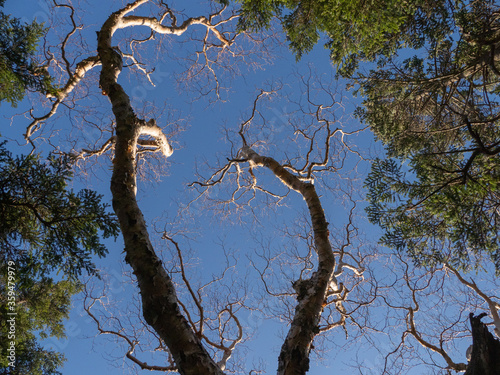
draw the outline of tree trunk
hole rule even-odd
[[[148,122],[135,116],[129,97],[117,80],[123,65],[121,55],[113,49],[111,42],[113,33],[123,25],[125,15],[146,1],[137,0],[109,17],[98,34],[98,51],[102,66],[100,84],[103,94],[109,97],[116,120],[116,141],[113,173],[111,181],[112,204],[119,221],[125,244],[126,261],[133,268],[141,294],[144,319],[158,334],[168,347],[181,375],[223,375],[222,371],[213,360],[203,346],[200,339],[191,328],[180,310],[174,285],[155,252],[150,240],[145,221],[136,199],[136,152],[138,139],[141,134],[153,135],[157,140],[157,144],[167,158],[171,155],[172,149],[154,122]]]
[[[486,313],[481,314],[476,317],[472,313],[469,315],[471,324],[473,341],[471,359],[467,367],[466,375],[500,375],[500,343],[489,331],[485,324],[481,322],[481,318],[487,315]]]
[[[252,166],[264,166],[271,170],[274,174],[283,184],[301,194],[307,205],[314,234],[314,242],[315,250],[318,256],[318,264],[317,269],[309,279],[295,281],[293,286],[297,294],[297,306],[288,333],[282,346],[278,360],[278,375],[304,375],[309,369],[309,356],[314,338],[319,332],[319,325],[324,303],[327,297],[328,288],[334,276],[335,260],[329,239],[328,224],[320,200],[312,183],[302,181],[296,176],[288,171],[274,159],[257,154],[254,150],[245,145],[242,149],[242,156],[250,162]]]

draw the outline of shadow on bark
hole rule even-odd
[[[483,313],[475,317],[472,313],[469,316],[471,324],[473,341],[471,359],[467,367],[466,375],[500,375],[500,343],[490,332],[485,324],[481,322],[482,318],[488,314]]]

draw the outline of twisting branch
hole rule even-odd
[[[188,28],[194,25],[202,25],[214,33],[215,36],[223,43],[224,47],[230,46],[232,42],[225,37],[221,32],[216,29],[209,19],[204,16],[187,18],[180,26],[174,25],[168,26],[162,25],[158,19],[153,17],[131,16],[126,16],[121,18],[120,22],[116,26],[116,28],[125,28],[133,26],[148,26],[151,30],[160,34],[169,34],[179,36],[188,30]],[[125,12],[129,13],[130,11]]]
[[[408,312],[406,319],[408,327],[408,332],[424,347],[437,353],[446,361],[448,368],[457,371],[465,371],[467,365],[463,363],[455,363],[448,354],[442,347],[442,340],[439,347],[432,344],[423,338],[421,334],[417,331],[415,323],[415,313],[419,311],[420,307],[417,298],[417,292],[427,289],[432,279],[433,273],[425,282],[423,286],[419,287],[411,285],[409,277],[405,277],[407,287],[411,290],[412,299],[414,307],[412,306],[406,308]],[[406,264],[406,275],[408,275],[408,267]]]
[[[269,96],[276,93],[278,91],[276,90],[272,90],[268,91],[264,90],[260,90],[262,91],[258,94],[253,103],[252,111],[250,116],[248,119],[241,123],[240,128],[238,133],[241,137],[243,146],[248,146],[245,135],[246,129],[252,122],[257,114],[259,113],[257,109],[257,106],[261,98]]]
[[[378,284],[378,293],[387,308],[387,319],[384,324],[396,329],[391,333],[387,326],[382,329],[391,336],[396,337],[399,332],[400,338],[394,345],[394,349],[389,349],[385,355],[385,364],[383,374],[401,373],[402,366],[410,368],[423,362],[449,372],[455,371],[460,372],[466,370],[465,351],[456,352],[459,343],[470,345],[470,335],[465,320],[466,312],[480,307],[473,293],[464,293],[464,289],[454,281],[446,267],[415,268],[403,254],[395,253],[387,257],[386,253],[383,257],[389,259],[384,265],[387,273],[385,285]],[[391,338],[391,347],[393,343]]]
[[[468,287],[478,294],[487,304],[489,308],[492,319],[495,326],[494,332],[500,339],[500,318],[498,312],[500,309],[500,304],[494,301],[482,291],[477,285],[474,280],[468,281],[453,267],[449,263],[445,263],[446,268],[453,272],[460,282]]]
[[[83,149],[78,153],[72,154],[72,157],[76,160],[84,160],[89,157],[95,156],[99,156],[112,149],[113,148],[116,141],[116,136],[111,136],[107,141],[103,143],[101,147],[96,149]]]
[[[294,285],[297,295],[298,304],[288,333],[281,350],[278,367],[278,374],[305,373],[309,367],[309,355],[313,339],[319,331],[319,323],[324,302],[326,298],[328,289],[334,273],[335,261],[328,237],[329,233],[328,226],[321,203],[313,185],[303,181],[289,172],[275,160],[269,157],[265,157],[258,154],[248,146],[243,146],[240,150],[241,157],[250,163],[251,168],[263,166],[271,170],[276,177],[286,186],[302,195],[308,207],[314,234],[315,249],[318,256],[318,268],[309,279],[297,281]]]
[[[221,316],[225,313],[229,314],[229,319],[231,319],[236,325],[238,332],[237,336],[232,340],[227,340],[231,342],[229,346],[224,344],[225,339],[224,338],[224,329],[222,329],[220,333],[221,339],[220,343],[218,344],[209,339],[206,335],[202,334],[202,338],[210,345],[215,348],[221,350],[223,353],[222,358],[216,364],[224,371],[226,368],[228,360],[231,358],[234,348],[242,341],[243,337],[243,328],[238,318],[233,311],[233,304],[228,304],[225,309],[219,312],[218,316],[219,318],[219,327],[223,325],[221,321]]]
[[[178,256],[182,279],[185,285],[188,289],[189,293],[197,308],[199,317],[198,322],[199,320],[198,328],[192,320],[189,313],[188,309],[184,307],[186,315],[197,335],[201,337],[204,329],[203,324],[205,323],[204,314],[204,310],[200,300],[194,291],[186,275],[184,267],[184,263],[181,250],[178,243],[171,237],[166,234],[162,237],[167,240],[174,245]]]
[[[125,355],[130,360],[139,366],[143,370],[167,372],[177,372],[177,367],[173,363],[168,366],[150,365],[138,359],[134,354],[135,348],[140,343],[136,340],[133,340],[120,331],[103,328],[102,323],[91,310],[97,302],[101,302],[102,297],[96,298],[91,296],[90,292],[87,290],[87,286],[85,284],[84,294],[85,292],[84,305],[84,309],[87,314],[95,323],[98,331],[100,335],[110,335],[115,336],[123,340],[128,344],[129,348]],[[90,299],[90,304],[86,301]]]
[[[124,57],[132,61],[131,67],[134,67],[143,73],[146,77],[149,83],[153,86],[155,86],[151,78],[151,74],[154,70],[154,68],[149,71],[144,68],[141,63],[137,59],[134,52],[136,44],[141,44],[149,41],[154,39],[154,33],[155,32],[151,31],[150,35],[145,38],[140,40],[136,39],[132,39],[129,44],[130,49],[132,53],[121,52]],[[126,65],[129,66],[131,65]]]
[[[456,363],[452,360],[448,354],[442,347],[438,347],[425,340],[417,330],[415,325],[414,316],[415,312],[418,311],[418,303],[416,308],[409,307],[408,312],[407,321],[409,325],[409,331],[412,335],[422,346],[435,352],[442,356],[442,358],[447,362],[448,368],[457,371],[457,372],[466,370],[467,366],[465,363]]]
[[[29,111],[33,121],[28,126],[24,136],[27,142],[32,143],[31,138],[35,132],[39,130],[43,122],[47,120],[55,114],[59,106],[68,96],[80,82],[84,78],[86,73],[95,67],[101,65],[101,62],[98,56],[92,56],[83,60],[76,65],[75,72],[71,76],[63,88],[57,90],[55,101],[52,103],[50,111],[43,116],[37,117],[33,115],[33,109]]]
[[[70,81],[73,77],[73,73],[71,71],[71,65],[67,58],[66,53],[66,48],[69,40],[74,34],[77,30],[81,29],[81,27],[78,27],[74,19],[75,10],[71,5],[65,4],[58,4],[56,0],[52,0],[56,8],[66,8],[70,10],[70,17],[72,28],[66,35],[63,40],[60,47],[61,51],[61,57],[65,64],[66,68],[66,72],[68,75]]]

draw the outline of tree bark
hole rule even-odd
[[[471,324],[473,341],[471,359],[466,370],[465,375],[500,375],[500,343],[490,332],[485,324],[481,322],[482,318],[488,314],[485,313],[481,314],[476,317],[471,313],[469,317]]]
[[[125,244],[126,261],[133,269],[141,293],[143,313],[146,322],[152,326],[169,348],[180,374],[191,375],[222,375],[223,373],[202,345],[200,338],[193,331],[185,318],[181,313],[173,283],[156,254],[149,238],[145,221],[136,199],[136,151],[138,139],[141,134],[148,134],[156,137],[158,146],[166,157],[171,155],[172,149],[159,129],[154,122],[147,122],[135,115],[128,96],[117,80],[122,68],[122,56],[112,48],[111,42],[114,31],[122,27],[125,15],[147,1],[139,0],[112,14],[104,24],[98,35],[98,51],[102,66],[100,85],[103,93],[109,97],[116,120],[116,140],[114,164],[111,185],[113,207],[118,217]]]
[[[307,205],[311,220],[314,236],[315,249],[318,256],[318,268],[309,279],[295,281],[293,286],[297,293],[297,306],[288,333],[282,346],[278,360],[278,375],[304,375],[309,369],[309,356],[314,338],[319,332],[319,324],[323,307],[327,297],[328,288],[334,277],[335,260],[329,239],[328,224],[320,200],[312,183],[303,181],[288,171],[274,159],[259,155],[248,146],[244,146],[241,151],[242,156],[250,162],[251,166],[264,166],[271,170],[274,174],[283,184],[301,194]]]

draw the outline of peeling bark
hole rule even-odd
[[[471,358],[464,375],[500,375],[500,343],[489,331],[486,325],[480,321],[482,318],[488,314],[485,313],[481,314],[476,317],[471,313],[469,317],[471,323],[473,342]]]
[[[146,122],[135,115],[128,96],[117,81],[122,67],[122,58],[112,47],[111,41],[114,31],[124,26],[123,17],[129,12],[147,1],[141,0],[131,4],[119,11],[112,14],[104,24],[98,35],[98,51],[102,66],[100,86],[104,93],[109,97],[116,120],[116,143],[113,173],[111,183],[111,190],[113,198],[113,207],[118,217],[125,244],[126,262],[131,265],[138,282],[142,300],[143,314],[146,322],[152,326],[169,348],[180,374],[192,375],[207,374],[224,374],[212,359],[181,313],[173,283],[156,254],[149,238],[145,221],[136,199],[136,178],[135,174],[137,142],[142,133],[155,136],[158,146],[167,158],[172,154],[172,150],[166,138],[153,121]]]
[[[248,160],[252,166],[264,166],[271,170],[282,183],[301,194],[307,205],[311,220],[314,236],[315,249],[318,256],[318,267],[310,279],[296,281],[293,286],[297,293],[297,304],[292,322],[286,338],[282,346],[278,361],[278,375],[296,375],[305,374],[309,369],[309,355],[314,337],[319,333],[319,324],[329,285],[334,276],[335,260],[329,240],[328,224],[319,198],[312,183],[303,181],[288,171],[275,160],[269,157],[260,156],[248,146],[244,146],[241,151],[242,157]]]

